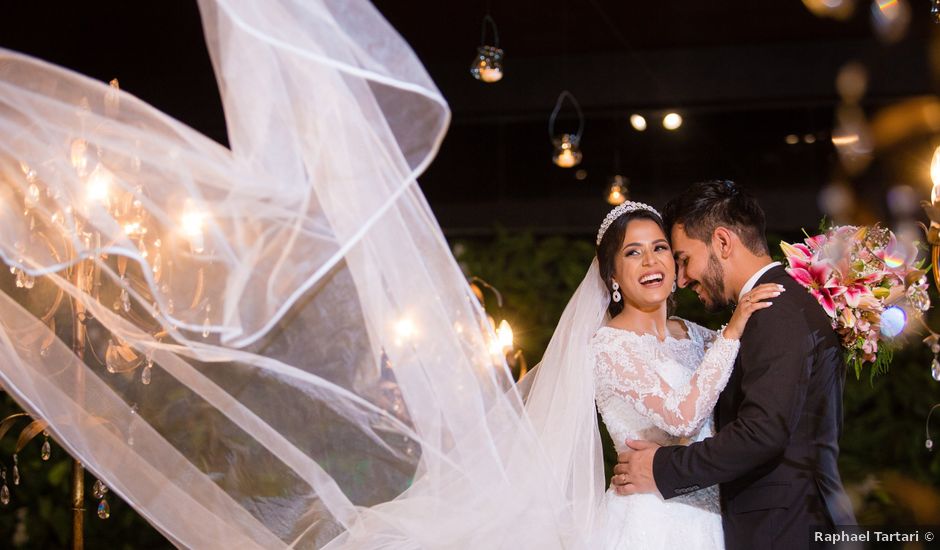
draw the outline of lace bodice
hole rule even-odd
[[[667,338],[662,342],[652,335],[643,335],[611,327],[601,327],[594,336],[591,344],[595,359],[595,384],[597,404],[618,450],[625,449],[624,440],[628,438],[654,441],[662,445],[681,444],[713,434],[711,414],[719,394],[727,383],[739,346],[739,341],[725,339],[716,333],[690,322],[683,321],[688,329],[689,339]]]
[[[666,338],[663,342],[652,335],[643,335],[611,327],[602,327],[593,336],[591,346],[595,359],[595,398],[600,412],[618,451],[626,450],[625,439],[643,439],[663,445],[686,444],[691,441],[699,441],[714,434],[712,412],[720,393],[727,383],[739,348],[739,341],[726,339],[715,332],[690,322],[682,320],[687,328],[689,339]],[[677,497],[673,500],[717,513],[719,509],[717,485]]]

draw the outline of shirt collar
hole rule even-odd
[[[738,298],[740,300],[743,295],[752,290],[761,276],[775,266],[783,265],[779,262],[775,261],[768,264],[753,274],[747,281],[740,291]]]

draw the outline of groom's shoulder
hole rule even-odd
[[[757,313],[766,313],[760,316],[764,322],[771,324],[786,324],[793,328],[806,324],[814,324],[820,322],[828,325],[828,317],[822,307],[809,291],[792,278],[781,265],[769,270],[766,277],[762,277],[761,283],[775,283],[780,284],[785,288],[785,292],[773,300],[774,306]]]

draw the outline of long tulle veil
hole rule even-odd
[[[126,93],[24,55],[0,49],[0,253],[14,271],[0,294],[0,382],[30,414],[48,421],[52,436],[177,546],[198,548],[575,547],[589,544],[603,485],[586,343],[603,318],[607,297],[593,266],[564,316],[524,404],[501,358],[490,353],[493,335],[415,181],[439,148],[449,120],[447,105],[410,49],[369,3],[357,0],[198,0],[223,102],[232,149],[220,146]]]

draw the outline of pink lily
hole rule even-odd
[[[835,299],[846,291],[844,286],[839,285],[833,274],[836,272],[826,263],[815,263],[804,267],[788,268],[787,272],[799,283],[810,291],[830,317],[836,318],[836,304]]]
[[[798,268],[805,269],[809,264],[813,255],[812,251],[806,245],[799,243],[795,244],[791,244],[781,240],[780,246],[785,255],[788,262],[791,268]]]
[[[813,251],[818,251],[821,247],[825,245],[828,239],[826,234],[821,234],[811,237],[807,237],[804,241],[809,248]]]
[[[861,300],[863,296],[868,296],[872,295],[870,285],[879,279],[882,275],[876,272],[863,277],[858,278],[854,280],[849,284],[845,286],[844,298],[848,306],[852,308],[858,308]]]

